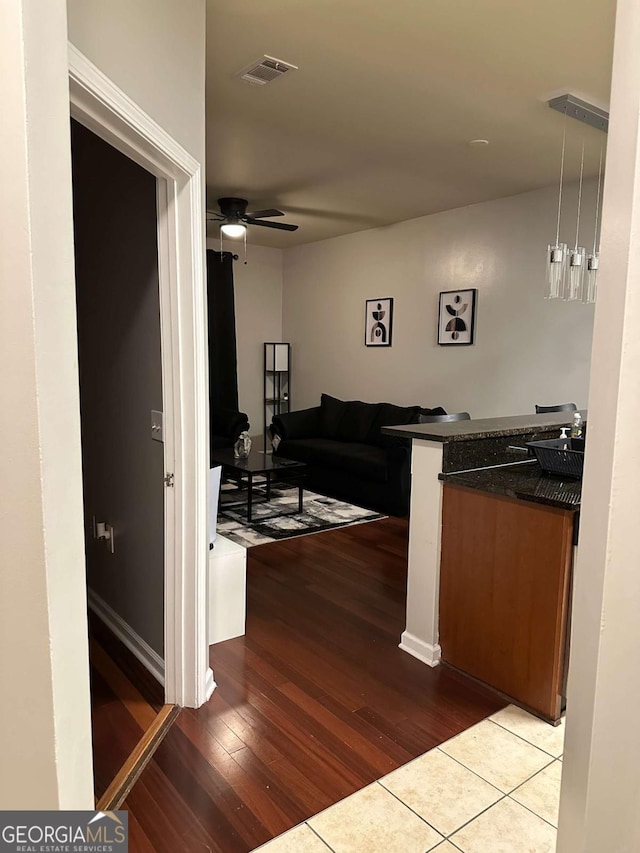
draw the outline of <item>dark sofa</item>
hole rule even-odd
[[[402,407],[387,403],[367,403],[359,401],[342,401],[323,393],[320,406],[279,415],[273,418],[271,433],[275,455],[307,463],[309,467],[307,485],[312,490],[392,515],[405,515],[408,511],[410,488],[410,441],[381,434],[381,427],[417,423],[420,414],[446,414],[443,408],[428,409],[418,406]]]

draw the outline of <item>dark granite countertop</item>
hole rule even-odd
[[[444,443],[503,436],[514,436],[541,430],[545,428],[571,425],[573,418],[573,412],[560,412],[538,415],[534,414],[486,419],[469,420],[446,423],[413,424],[397,426],[382,427],[382,433],[399,437],[434,441]],[[587,419],[587,410],[581,410],[583,420]]]
[[[567,510],[578,511],[580,506],[582,484],[580,480],[564,479],[544,473],[536,461],[532,460],[518,464],[489,468],[485,468],[449,474],[440,474],[439,479],[447,483],[523,500],[531,501]]]

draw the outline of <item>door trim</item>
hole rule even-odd
[[[204,235],[203,178],[200,164],[77,49],[69,43],[70,116],[157,177],[158,240],[163,386],[165,470],[174,474],[173,485],[165,489],[165,601],[164,636],[165,702],[197,708],[208,699],[216,686],[208,662],[207,593],[208,538],[207,534],[208,466],[208,371],[206,317],[206,283],[204,271]]]

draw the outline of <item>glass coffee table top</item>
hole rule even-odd
[[[276,471],[285,471],[291,469],[307,468],[306,463],[287,459],[256,451],[252,451],[247,458],[236,458],[231,447],[214,451],[211,455],[211,464],[219,464],[225,467],[232,468],[240,472],[245,472],[249,474],[265,474]]]

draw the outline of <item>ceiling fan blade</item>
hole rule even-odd
[[[246,222],[247,224],[271,228],[281,230],[292,231],[296,231],[299,226],[285,223],[279,223],[253,219],[245,216],[242,221]]]
[[[248,212],[246,215],[251,218],[255,219],[269,217],[281,216],[285,215],[282,211],[275,209],[267,209],[263,210]]]

